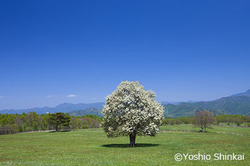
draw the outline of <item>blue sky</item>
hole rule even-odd
[[[0,6],[0,109],[13,108],[28,108],[38,106],[55,106],[63,102],[78,103],[82,102],[87,103],[105,101],[105,97],[114,91],[119,83],[126,80],[138,80],[145,88],[156,92],[158,101],[211,100],[236,93],[245,91],[250,88],[250,7],[249,1],[163,1],[84,1],[6,1],[2,0]]]

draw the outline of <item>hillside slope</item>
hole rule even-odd
[[[212,101],[205,102],[187,103],[181,103],[177,105],[169,104],[165,105],[165,116],[171,117],[190,116],[194,115],[196,111],[208,110],[212,112],[216,115],[225,114],[233,114],[250,115],[250,97],[246,96],[232,96],[230,97],[224,97],[220,99]]]

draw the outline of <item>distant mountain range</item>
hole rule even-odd
[[[164,105],[165,107],[165,111],[164,113],[166,117],[176,117],[189,116],[193,116],[197,110],[198,111],[207,110],[214,113],[215,115],[226,114],[235,114],[246,115],[250,115],[250,89],[245,92],[236,94],[228,97],[223,97],[219,99],[211,101],[201,102],[193,102],[195,103],[184,102],[177,104],[168,104]]]
[[[171,104],[164,105],[165,107],[165,116],[170,117],[175,117],[190,116],[194,115],[196,111],[208,110],[208,111],[212,112],[216,115],[227,114],[235,114],[246,115],[250,115],[250,97],[246,96],[232,96],[228,97],[224,97],[220,99],[212,101],[202,102],[190,103],[186,103],[184,102],[177,105]]]
[[[17,113],[20,114],[24,112],[26,113],[31,111],[35,112],[39,114],[45,114],[47,112],[53,113],[58,112],[62,112],[64,113],[76,110],[84,110],[89,108],[93,108],[102,109],[102,108],[105,103],[101,102],[97,102],[99,103],[83,104],[85,103],[74,104],[68,103],[64,103],[52,108],[53,107],[44,107],[40,108],[36,107],[37,108],[23,109],[12,109],[0,110],[0,114],[4,114],[9,113],[7,114],[15,113],[13,114]]]
[[[88,109],[80,110],[72,111],[68,112],[70,116],[78,116],[87,115],[91,114],[96,115],[100,117],[103,115],[101,113],[102,109],[103,108],[86,108]]]
[[[184,102],[179,101],[175,102],[163,101],[160,103],[163,105],[172,104],[177,105]],[[194,101],[190,100],[185,102],[186,103],[194,103],[199,101]]]
[[[165,108],[165,113],[163,114],[167,117],[173,117],[190,116],[194,115],[196,111],[207,110],[212,111],[215,115],[226,114],[233,114],[250,115],[250,89],[245,92],[236,94],[228,97],[224,97],[216,100],[210,101],[194,102],[196,101],[180,102],[162,102]],[[39,114],[44,114],[47,112],[53,113],[56,112],[70,113],[68,114],[75,116],[80,116],[90,114],[101,116],[101,112],[102,108],[105,103],[103,101],[98,103],[84,104],[85,103],[74,104],[68,103],[64,103],[52,108],[53,107],[49,107],[37,108],[39,107],[28,109],[17,109],[19,110],[14,109],[0,110],[0,114],[4,114],[6,113],[10,114],[12,113],[16,113],[20,114],[24,112],[26,113],[32,111],[33,111]]]

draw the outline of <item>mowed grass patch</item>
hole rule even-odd
[[[200,133],[198,128],[195,128],[191,125],[169,125],[161,127],[161,133],[155,137],[143,136],[138,136],[136,139],[137,146],[132,148],[128,147],[129,141],[129,137],[107,138],[102,129],[89,129],[67,132],[40,132],[5,135],[0,135],[0,165],[88,165],[202,165],[250,165],[249,155],[250,153],[250,128],[226,127],[215,126],[213,129],[208,129],[209,133]],[[176,153],[203,154],[210,154],[213,158],[208,161],[202,161],[184,160],[179,162],[175,161],[174,156]],[[230,154],[234,153],[241,154],[245,154],[245,161],[217,161],[213,160],[214,153]]]

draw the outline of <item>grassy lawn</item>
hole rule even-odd
[[[127,146],[129,142],[129,137],[107,138],[102,129],[87,129],[78,131],[64,132],[44,132],[26,133],[7,135],[0,135],[0,165],[88,165],[202,165],[250,165],[250,128],[228,127],[222,127],[216,126],[212,129],[208,129],[209,133],[198,133],[198,128],[194,128],[190,125],[161,126],[161,133],[154,137],[145,136],[147,137],[140,136],[136,138],[137,147],[131,148]],[[175,161],[174,156],[176,153],[203,154],[211,154],[212,160],[183,160],[179,162]],[[217,161],[213,160],[214,153],[231,154],[244,154],[244,161],[233,161],[227,160]]]

